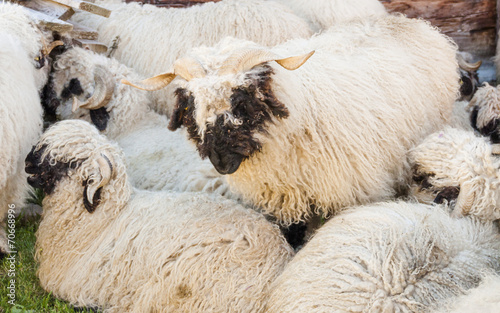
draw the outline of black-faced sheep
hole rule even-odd
[[[268,49],[251,42],[228,38],[213,48],[202,47],[192,51],[190,56],[176,61],[174,70],[137,84],[140,88],[155,90],[166,85],[178,75],[185,79],[176,81],[178,101],[169,126],[172,131],[184,125],[202,157],[208,157],[220,173],[227,174],[230,185],[245,198],[275,215],[285,224],[302,220],[313,212],[327,214],[345,206],[388,198],[410,178],[410,169],[404,158],[409,149],[427,135],[440,128],[448,121],[459,87],[455,45],[425,21],[388,15],[377,19],[369,19],[338,25],[311,39],[290,40],[285,44]]]
[[[276,227],[267,222],[262,215],[239,205],[234,201],[201,193],[154,192],[133,189],[128,181],[123,157],[117,146],[98,133],[97,129],[85,121],[72,120],[60,122],[46,131],[26,159],[26,171],[30,174],[29,181],[32,185],[43,189],[46,195],[43,201],[43,215],[37,232],[36,257],[39,263],[38,275],[42,287],[56,296],[78,306],[98,307],[106,312],[260,312],[266,302],[270,284],[281,271],[293,253]]]
[[[426,203],[435,202],[439,203],[447,202],[450,208],[455,216],[474,215],[485,220],[495,220],[500,218],[500,211],[499,207],[500,201],[500,157],[493,155],[492,146],[487,138],[476,136],[473,132],[449,128],[429,136],[419,145],[411,151],[409,157],[414,169],[414,179],[418,186],[413,187],[413,193],[419,201]]]
[[[469,106],[472,111],[470,116],[472,127],[481,133],[482,135],[490,137],[492,143],[496,144],[500,144],[500,131],[499,127],[500,115],[500,86],[494,87],[489,85],[488,83],[484,83],[477,91],[469,104]]]
[[[16,213],[21,209],[28,194],[29,188],[24,171],[24,159],[32,146],[36,141],[42,129],[42,110],[38,93],[38,87],[44,83],[45,72],[41,64],[40,53],[43,48],[41,34],[24,12],[22,7],[11,3],[0,3],[0,127],[1,131],[0,140],[2,148],[0,155],[0,254],[10,251],[5,230],[5,218],[10,207],[16,206]]]
[[[121,62],[128,66],[133,68],[140,74],[148,76],[153,75],[164,69],[169,69],[173,64],[175,60],[183,55],[191,48],[203,45],[211,46],[227,36],[231,36],[254,41],[266,46],[272,46],[286,41],[293,38],[307,38],[313,34],[306,21],[292,13],[290,9],[276,2],[257,0],[223,0],[219,2],[210,2],[187,8],[160,8],[150,5],[140,5],[136,3],[124,3],[106,0],[98,3],[112,10],[111,16],[107,19],[87,14],[77,14],[71,18],[81,24],[96,28],[99,32],[99,40],[109,46],[113,45],[113,40],[119,35],[119,42],[112,55]],[[175,104],[174,88],[169,88],[152,94],[154,109],[159,112],[170,115]]]
[[[413,203],[395,202],[374,204],[349,210],[334,217],[319,229],[315,235],[287,266],[273,284],[266,313],[291,312],[383,312],[426,313],[437,307],[447,299],[464,293],[478,284],[484,271],[500,271],[500,235],[492,223],[482,223],[471,218],[453,219],[442,208]]]
[[[118,82],[125,77],[139,77],[134,71],[117,61],[81,48],[72,48],[56,58],[51,75],[51,85],[54,89],[55,102],[61,104],[57,109],[59,117],[65,119],[82,119],[92,123],[109,138],[118,142],[125,154],[129,176],[133,185],[138,188],[152,190],[203,191],[228,196],[232,196],[225,178],[216,171],[208,160],[202,160],[191,143],[186,140],[185,131],[170,132],[167,128],[168,122],[167,117],[154,112],[149,108],[150,100],[144,92]]]

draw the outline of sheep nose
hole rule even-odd
[[[239,167],[243,159],[243,156],[239,154],[229,152],[220,154],[216,151],[212,150],[210,154],[209,153],[209,158],[211,162],[215,168],[220,174],[225,175],[233,174]]]

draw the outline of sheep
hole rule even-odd
[[[495,220],[500,218],[500,194],[498,190],[500,186],[500,158],[493,154],[493,149],[488,139],[476,136],[473,132],[451,128],[447,128],[429,136],[419,145],[410,151],[409,161],[414,167],[414,180],[417,184],[413,188],[413,195],[420,201],[426,203],[435,202],[440,203],[447,202],[454,216],[472,215],[485,220]]]
[[[66,51],[56,59],[51,76],[52,94],[56,96],[55,102],[60,104],[56,111],[61,119],[82,119],[92,123],[109,138],[117,142],[124,152],[128,166],[128,173],[134,187],[151,190],[198,191],[210,192],[237,199],[231,193],[225,178],[216,171],[208,160],[203,160],[199,157],[195,147],[187,141],[184,129],[171,133],[167,128],[168,122],[167,117],[153,112],[149,107],[150,100],[144,92],[119,83],[123,77],[139,77],[134,71],[117,61],[81,48],[75,47]],[[103,81],[102,88],[109,88],[102,94],[110,94],[101,101],[89,100],[94,93],[99,97],[95,81]],[[73,106],[74,98],[80,99],[79,104],[83,107]]]
[[[265,313],[290,312],[430,312],[431,307],[439,306],[446,299],[462,294],[467,290],[476,286],[485,270],[496,271],[500,270],[500,235],[492,223],[481,223],[473,218],[453,219],[442,208],[413,203],[391,202],[352,208],[334,217],[319,229],[315,235],[285,268],[283,272],[272,285]]]
[[[382,16],[387,14],[385,7],[377,0],[274,0],[292,8],[294,13],[308,21],[311,27],[315,32],[325,30],[334,25],[352,20],[353,19],[365,18],[369,16]]]
[[[471,290],[465,295],[456,298],[450,299],[445,307],[434,312],[435,313],[469,313],[473,312],[490,313],[496,313],[500,312],[500,276],[493,274],[489,274],[484,277],[482,282],[478,287]]]
[[[10,209],[16,213],[20,211],[29,192],[29,187],[26,181],[27,176],[24,172],[23,162],[31,147],[37,139],[42,129],[42,110],[38,94],[38,88],[43,79],[43,67],[37,70],[34,65],[40,65],[35,59],[39,54],[42,48],[41,35],[25,14],[21,6],[9,3],[0,4],[0,106],[1,110],[0,119],[1,132],[0,139],[2,150],[0,154],[0,255],[10,252],[6,230],[6,218]]]
[[[97,29],[99,33],[99,40],[109,46],[113,45],[114,40],[119,37],[117,47],[113,52],[113,56],[126,65],[133,68],[140,74],[147,76],[153,75],[163,68],[169,68],[175,60],[186,53],[188,49],[201,45],[212,45],[227,36],[231,36],[256,41],[266,46],[270,46],[281,43],[293,38],[306,38],[312,35],[307,22],[292,13],[290,9],[278,3],[260,0],[223,0],[215,3],[210,2],[188,8],[160,8],[150,5],[140,5],[136,3],[123,4],[118,1],[101,1],[100,5],[112,10],[111,16],[107,19],[87,14],[77,14],[71,19],[83,25],[90,26]],[[169,88],[152,94],[155,111],[170,116],[175,102],[174,90]]]
[[[244,207],[231,200],[203,193],[153,192],[134,189],[128,181],[122,153],[117,146],[98,133],[97,129],[85,121],[68,120],[59,122],[46,131],[26,159],[26,171],[31,185],[41,188],[45,194],[42,218],[36,234],[36,259],[39,263],[38,276],[42,287],[55,296],[77,306],[97,307],[105,312],[261,312],[266,302],[269,286],[294,253],[276,228],[260,214]]]
[[[403,159],[409,148],[447,123],[458,91],[458,72],[455,58],[456,46],[425,21],[390,15],[382,17],[338,25],[311,39],[290,40],[285,44],[268,49],[251,42],[228,37],[213,48],[201,47],[175,62],[173,71],[138,83],[122,81],[147,90],[155,90],[166,85],[178,75],[184,79],[176,79],[178,102],[168,125],[172,131],[184,125],[202,157],[208,157],[219,173],[227,175],[231,190],[278,218],[285,225],[307,219],[313,213],[330,214],[347,205],[362,204],[391,197],[410,180],[410,167]]]
[[[492,143],[496,144],[500,143],[500,131],[498,128],[498,124],[500,120],[500,90],[498,86],[496,87],[491,86],[487,83],[484,83],[477,91],[469,104],[469,107],[472,111],[470,116],[472,127],[484,136],[489,136]]]

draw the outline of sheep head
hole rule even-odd
[[[470,63],[465,60],[463,51],[462,52],[457,53],[457,61],[459,66],[460,76],[460,95],[461,93],[460,101],[465,100],[469,101],[474,95],[477,90],[479,85],[479,81],[477,71],[481,65],[483,61],[479,61],[474,63]]]
[[[482,87],[479,88],[472,99],[469,104],[469,108],[472,108],[471,117],[470,115],[472,127],[481,133],[482,135],[490,137],[492,143],[496,144],[500,144],[500,133],[498,129],[500,118],[500,88],[491,86],[487,83],[484,83]]]
[[[186,126],[190,139],[195,142],[202,158],[208,157],[216,169],[221,174],[232,174],[237,170],[242,162],[261,149],[262,145],[258,134],[267,134],[267,125],[277,120],[289,117],[289,111],[285,106],[274,94],[271,83],[274,70],[268,63],[274,61],[288,70],[294,70],[300,67],[313,55],[314,51],[302,55],[284,58],[264,49],[256,48],[244,48],[223,56],[222,62],[202,65],[202,63],[192,58],[186,58],[176,61],[173,70],[138,83],[122,82],[144,90],[157,90],[165,86],[178,76],[185,80],[178,83],[182,86],[176,90],[177,102],[170,120],[169,129],[173,131],[182,126]]]
[[[420,145],[410,151],[410,161],[413,165],[414,179],[415,184],[412,188],[412,193],[421,202],[427,203],[431,202],[442,203],[446,200],[454,215],[460,216],[470,214],[474,211],[494,204],[496,200],[490,200],[498,197],[488,184],[497,181],[497,170],[499,161],[492,152],[492,148],[488,141],[483,138],[476,137],[474,133],[451,128],[447,128],[443,131],[428,136]],[[489,197],[484,195],[489,193]]]
[[[33,148],[26,158],[26,171],[29,175],[28,183],[34,187],[41,188],[49,197],[57,192],[57,186],[67,179],[72,180],[78,180],[76,186],[82,189],[77,197],[81,197],[81,203],[89,213],[93,213],[102,201],[103,189],[111,187],[107,185],[116,185],[116,181],[126,181],[126,175],[121,154],[118,148],[110,143],[91,125],[84,121],[71,120],[60,122],[48,129],[42,136],[38,143]]]
[[[106,129],[109,119],[109,113],[106,107],[113,95],[116,84],[116,80],[100,59],[90,52],[77,48],[73,48],[68,50],[59,56],[54,65],[48,85],[47,97],[44,101],[55,103],[57,112],[63,112],[61,117],[66,118],[74,117],[73,114],[79,109],[79,117],[93,123],[98,129],[102,131]]]

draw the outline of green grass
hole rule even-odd
[[[21,217],[16,220],[15,245],[17,252],[8,256],[3,258],[0,262],[0,287],[0,312],[11,313],[30,312],[53,312],[57,313],[74,312],[87,312],[75,310],[67,303],[56,299],[50,294],[44,291],[40,286],[36,273],[37,265],[34,259],[35,232],[39,224],[39,218],[25,218]],[[8,287],[12,278],[8,276],[11,263],[7,257],[15,256],[15,305],[9,304]]]

